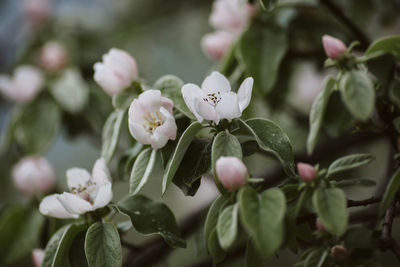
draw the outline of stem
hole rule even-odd
[[[395,208],[397,201],[397,197],[396,197],[389,208],[386,210],[383,224],[382,228],[382,232],[380,240],[381,241],[382,249],[390,249],[396,257],[400,263],[400,248],[396,241],[392,238],[392,227],[393,221],[395,214]]]

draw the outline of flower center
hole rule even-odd
[[[204,101],[210,104],[215,107],[221,99],[221,96],[220,91],[217,91],[217,93],[211,93],[207,94],[207,97],[203,98],[203,102]]]
[[[87,181],[84,185],[80,185],[77,187],[72,187],[71,189],[71,193],[78,196],[83,199],[93,204],[95,195],[97,190],[96,183],[94,183],[91,181]]]
[[[145,118],[145,121],[142,126],[143,126],[146,131],[152,134],[155,130],[157,127],[161,126],[164,122],[164,120],[161,113],[158,111],[157,111],[153,113],[148,113],[147,116],[143,117]]]

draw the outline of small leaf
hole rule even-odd
[[[261,0],[259,1],[261,6],[264,10],[270,11],[273,10],[278,2],[278,0]]]
[[[174,103],[174,108],[175,108],[184,115],[189,118],[193,120],[195,119],[194,115],[191,113],[186,104],[182,96],[181,89],[184,84],[178,77],[171,75],[166,75],[158,79],[154,85],[155,88],[161,91],[163,95],[171,99]]]
[[[153,201],[146,197],[141,195],[134,195],[132,196],[128,196],[119,202],[118,206],[120,210],[131,218],[132,224],[137,231],[145,235],[156,234],[160,234],[169,245],[173,247],[186,247],[186,242],[181,238],[177,224],[174,215],[166,205],[162,203]]]
[[[267,258],[273,255],[279,248],[283,242],[284,234],[284,217],[286,208],[284,195],[280,189],[276,188],[269,189],[259,194],[250,187],[244,187],[239,191],[238,198],[241,220],[244,227],[253,239],[259,253]]]
[[[308,154],[311,154],[314,149],[315,145],[317,141],[318,135],[322,125],[325,112],[328,105],[330,95],[336,83],[335,79],[329,76],[324,82],[323,90],[322,90],[314,101],[310,113],[310,129],[307,141],[307,148]]]
[[[375,90],[372,82],[369,77],[365,72],[357,70],[353,70],[345,73],[340,82],[340,88],[342,95],[343,100],[348,109],[352,115],[356,118],[360,120],[365,121],[370,117],[374,108],[375,98]]]
[[[109,163],[113,156],[118,145],[121,128],[125,112],[124,110],[117,110],[112,112],[105,123],[103,128],[102,137],[102,149],[101,154],[104,159]]]
[[[393,35],[395,36],[390,36],[379,39],[373,42],[369,47],[366,52],[367,57],[368,56],[377,53],[389,53],[393,54],[396,58],[400,59],[400,35]]]
[[[164,174],[162,186],[162,194],[164,194],[172,181],[187,150],[195,136],[200,130],[204,128],[202,124],[198,122],[193,122],[183,133],[179,140],[174,152],[168,163]]]
[[[146,183],[154,171],[157,161],[161,161],[160,157],[161,157],[159,150],[154,150],[150,148],[147,148],[140,153],[135,162],[133,166],[130,178],[130,185],[129,194],[133,195],[137,194]]]
[[[228,250],[233,244],[236,238],[238,229],[237,221],[238,219],[238,206],[236,203],[225,208],[219,215],[217,223],[217,234],[219,242],[221,246],[224,250]]]
[[[393,175],[389,183],[386,188],[386,190],[380,203],[379,211],[380,215],[383,215],[384,213],[388,208],[392,202],[394,198],[397,191],[399,190],[400,186],[400,169],[398,169]]]
[[[288,137],[286,133],[277,125],[273,122],[265,119],[257,119],[251,119],[246,121],[238,120],[241,127],[242,128],[255,138],[260,148],[266,151],[271,153],[278,158],[283,166],[285,171],[287,175],[291,176],[295,176],[294,167],[294,163],[292,146]]]
[[[326,227],[327,231],[337,236],[341,236],[345,232],[347,224],[348,216],[346,208],[347,208],[347,202],[345,193],[341,189],[337,188],[319,188],[314,191],[312,200],[314,209],[320,218],[322,223]]]
[[[138,94],[142,91],[143,91],[142,87],[140,83],[136,81],[134,81],[130,87],[120,92],[113,96],[112,101],[112,103],[115,109],[120,109],[124,110],[128,109],[133,100],[138,97]]]
[[[99,266],[106,267],[115,267],[122,266],[122,251],[120,238],[117,229],[113,223],[107,222],[96,222],[90,226],[86,234],[85,243],[85,252],[88,263],[90,267],[95,267]]]
[[[358,167],[369,163],[373,160],[375,159],[375,157],[369,154],[352,154],[354,155],[349,155],[338,159],[333,162],[328,168],[327,177],[329,177],[332,175],[342,171],[353,169]]]

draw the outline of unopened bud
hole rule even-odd
[[[336,245],[331,248],[331,257],[337,262],[342,262],[346,260],[348,256],[347,250],[344,246],[340,245]]]
[[[48,41],[43,47],[40,52],[39,59],[39,63],[42,68],[46,70],[51,72],[55,72],[61,70],[67,64],[68,60],[68,54],[66,50],[62,44],[56,41]]]
[[[305,182],[308,183],[313,180],[317,177],[317,172],[315,168],[312,165],[305,163],[298,162],[297,165],[298,174],[299,174],[301,179]]]
[[[41,267],[44,257],[44,250],[42,249],[33,249],[32,254],[32,259],[35,267]]]
[[[201,44],[203,51],[207,56],[208,57],[213,60],[221,60],[230,48],[232,45],[235,39],[235,35],[229,32],[223,31],[217,31],[217,32],[206,34],[202,39]]]
[[[234,191],[245,185],[248,177],[248,173],[247,168],[241,160],[235,157],[220,157],[216,162],[216,173],[220,181],[226,189],[230,192]]]
[[[325,34],[322,38],[323,45],[326,55],[330,58],[334,60],[336,60],[340,58],[345,52],[346,54],[347,49],[346,45],[340,40],[331,36]]]

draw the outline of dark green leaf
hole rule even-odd
[[[319,188],[314,191],[313,198],[312,200],[314,209],[320,218],[322,223],[326,227],[327,231],[337,236],[341,236],[345,231],[347,226],[348,216],[346,208],[347,208],[347,201],[345,193],[341,189],[337,188]]]
[[[86,256],[89,266],[98,267],[115,267],[122,266],[122,251],[120,238],[117,229],[113,223],[107,222],[96,222],[89,228],[86,234],[85,243],[85,252]]]
[[[138,143],[136,143],[133,147],[125,151],[124,155],[119,159],[118,166],[118,173],[119,179],[124,180],[128,180],[130,177],[131,172],[136,158],[142,150],[143,146],[142,144]]]
[[[377,53],[389,53],[393,54],[396,58],[400,59],[400,35],[395,35],[393,36],[385,37],[377,40],[372,43],[367,50],[366,53],[367,56]]]
[[[129,193],[133,195],[138,193],[148,180],[154,172],[157,161],[160,163],[161,161],[161,155],[159,150],[154,150],[150,148],[147,148],[140,153],[135,162],[133,166],[130,178],[130,186]]]
[[[392,102],[396,105],[399,110],[400,108],[400,80],[396,79],[395,79],[391,82],[389,90],[389,97]],[[398,131],[400,132],[399,129]]]
[[[219,242],[221,246],[224,250],[228,250],[233,244],[236,239],[238,228],[238,206],[236,203],[225,208],[219,215],[217,222],[217,234]]]
[[[141,195],[135,195],[133,196],[128,196],[119,202],[118,206],[121,211],[129,216],[135,229],[139,232],[146,235],[155,234],[160,234],[171,247],[186,247],[186,242],[181,238],[177,224],[174,215],[166,205],[162,203],[153,201],[146,197]]]
[[[392,202],[394,198],[397,191],[399,190],[400,186],[400,169],[398,169],[393,175],[388,185],[387,186],[381,202],[380,203],[379,212],[380,210],[380,215],[384,215],[383,214],[388,208]]]
[[[214,264],[215,265],[220,262],[225,258],[226,254],[226,253],[220,246],[218,240],[217,232],[215,228],[214,228],[211,233],[209,239],[207,240],[207,244],[208,250],[210,254]]]
[[[71,267],[87,267],[89,266],[86,258],[84,247],[85,242],[85,238],[86,232],[82,232],[76,236],[70,248],[69,255],[69,260]]]
[[[111,113],[104,125],[102,135],[102,149],[101,154],[104,159],[109,163],[111,160],[115,152],[118,145],[121,128],[125,112],[124,110],[117,110]]]
[[[246,267],[260,267],[264,266],[263,262],[264,262],[263,258],[254,246],[253,242],[250,238],[247,243],[246,250]]]
[[[343,237],[344,242],[344,246],[348,249],[365,248],[372,248],[374,240],[373,239],[373,234],[372,230],[364,227],[357,226],[353,226],[347,230]]]
[[[375,157],[369,154],[352,154],[354,155],[349,155],[338,159],[333,162],[328,168],[327,177],[339,172],[356,168],[363,165],[370,163],[371,161],[375,159]]]

